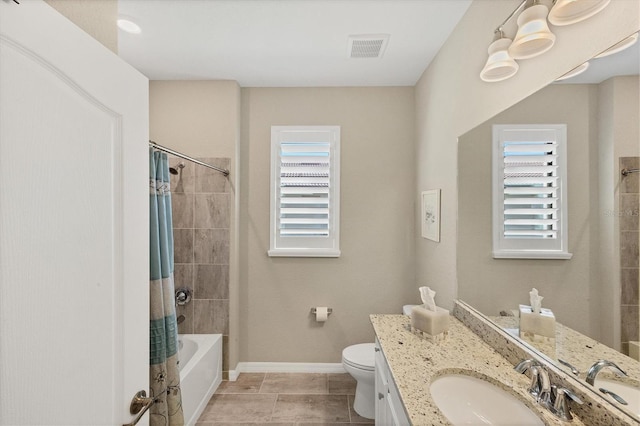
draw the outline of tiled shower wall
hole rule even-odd
[[[171,175],[172,206],[174,235],[175,283],[176,290],[185,287],[192,291],[192,300],[186,305],[177,307],[177,316],[184,315],[185,320],[177,326],[180,334],[223,334],[223,377],[228,380],[229,302],[230,210],[231,197],[229,181],[223,174],[200,165],[170,156],[170,165],[179,171],[179,175]],[[231,160],[227,158],[197,158],[203,162],[227,169]],[[184,164],[183,168],[177,167],[180,163]]]
[[[640,340],[640,327],[639,284],[640,228],[639,214],[640,206],[640,172],[621,177],[619,204],[620,235],[621,283],[621,336],[622,350],[625,354],[629,354],[629,342]],[[640,167],[640,157],[620,157],[620,170]]]

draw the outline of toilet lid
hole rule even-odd
[[[350,346],[344,349],[342,355],[343,361],[354,366],[354,367],[369,370],[374,369],[375,362],[374,359],[375,356],[374,343],[364,343]]]

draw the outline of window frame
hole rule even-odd
[[[270,246],[268,252],[269,257],[339,257],[341,253],[340,248],[340,126],[272,126],[271,130],[270,227]],[[329,191],[328,236],[283,236],[280,232],[281,226],[280,222],[281,168],[280,153],[282,144],[287,142],[308,143],[329,142]]]
[[[567,124],[494,124],[492,131],[493,135],[492,148],[492,234],[493,238],[492,257],[498,259],[571,259],[572,255],[568,250],[567,175]],[[504,237],[504,230],[505,221],[504,174],[505,165],[504,158],[504,142],[524,142],[526,141],[535,143],[552,141],[556,143],[557,169],[555,173],[557,180],[556,196],[557,200],[557,226],[555,238],[540,238]]]

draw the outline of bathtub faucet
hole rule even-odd
[[[185,321],[185,317],[186,316],[182,315],[182,314],[177,317],[177,324],[180,324]]]
[[[192,297],[192,293],[190,289],[185,287],[177,290],[176,289],[175,297],[175,301],[176,305],[180,305],[181,306],[185,305],[190,302],[190,301]]]

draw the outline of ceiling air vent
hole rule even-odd
[[[348,39],[348,58],[381,58],[383,55],[389,39],[389,34],[376,34],[374,35],[351,35]]]

